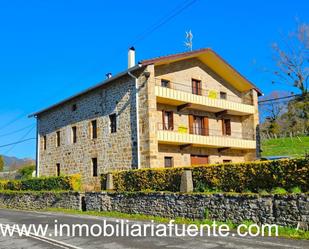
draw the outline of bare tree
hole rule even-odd
[[[273,49],[275,53],[274,58],[278,69],[274,72],[278,79],[279,80],[272,83],[277,83],[281,84],[284,83],[296,87],[300,90],[302,95],[306,95],[308,92],[309,63],[309,24],[303,23],[299,24],[296,31],[291,33],[285,38],[284,38],[280,44],[273,44]]]

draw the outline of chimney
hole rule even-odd
[[[112,77],[112,72],[111,74],[110,72],[106,74],[106,79],[108,79]]]
[[[135,48],[133,47],[131,47],[128,52],[128,68],[130,68],[134,66],[135,66]]]

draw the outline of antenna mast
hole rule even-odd
[[[186,32],[186,36],[185,47],[190,51],[192,51],[193,45],[193,41],[192,43],[193,38],[193,34],[192,34],[191,30],[187,31]]]

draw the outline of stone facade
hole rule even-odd
[[[245,195],[205,194],[147,193],[93,193],[85,194],[86,209],[98,211],[115,211],[132,214],[141,214],[172,218],[181,217],[193,219],[202,219],[206,218],[218,221],[231,221],[235,223],[239,223],[250,220],[262,224],[276,224],[284,226],[297,226],[298,222],[306,223],[308,227],[309,219],[309,196],[305,194],[275,195],[260,196],[258,195]]]
[[[158,102],[155,89],[158,82],[162,79],[170,80],[172,86],[180,83],[183,88],[178,90],[190,91],[192,78],[201,80],[203,90],[217,94],[221,91],[227,94],[227,100],[242,104],[248,96],[250,104],[254,105],[255,113],[250,115],[224,114],[223,117],[231,120],[232,135],[240,139],[247,139],[248,134],[254,138],[255,129],[258,124],[257,92],[253,89],[248,92],[240,92],[214,72],[198,59],[192,58],[162,65],[143,65],[131,72],[137,78],[138,92],[139,140],[137,136],[135,79],[127,73],[108,82],[100,85],[44,111],[37,113],[39,142],[39,163],[38,176],[50,176],[59,174],[70,174],[81,173],[84,184],[91,186],[99,186],[99,181],[97,175],[113,170],[133,169],[138,167],[138,156],[140,168],[149,168],[164,167],[164,157],[173,157],[173,166],[186,166],[191,164],[190,155],[207,155],[210,163],[219,163],[226,161],[239,162],[256,159],[256,149],[223,148],[221,152],[218,147],[193,145],[183,148],[178,145],[159,143],[157,137],[158,131],[162,125],[162,110],[174,110],[174,120],[175,126],[188,125],[188,114],[205,116],[209,117],[209,133],[213,136],[222,136],[222,121],[216,115],[213,109],[205,110],[185,109],[177,111],[177,104],[169,103],[165,104]],[[110,115],[116,114],[117,120],[117,131],[112,134]],[[97,138],[93,139],[91,121],[97,121]],[[97,162],[97,174],[94,174],[93,159]],[[76,142],[73,141],[73,128],[76,129]],[[60,146],[57,146],[57,133],[60,134]]]
[[[57,169],[56,165],[60,164],[60,174],[73,174],[80,173],[85,183],[89,184],[98,182],[97,177],[93,177],[92,158],[97,158],[98,170],[98,176],[102,173],[112,169],[116,170],[136,168],[137,164],[137,158],[136,154],[137,148],[136,127],[135,84],[133,78],[125,76],[107,87],[103,87],[90,92],[80,97],[42,114],[38,117],[40,140],[40,160],[39,175],[44,176],[52,176],[57,174]],[[116,113],[117,121],[117,131],[112,134],[110,116],[108,116]],[[91,123],[94,119],[97,123],[97,138],[92,138],[92,130]],[[74,125],[77,129],[77,140],[75,144],[72,140],[72,128]],[[60,146],[57,145],[57,132],[60,132]],[[46,138],[46,149],[44,149],[44,135]],[[76,105],[76,111],[72,110],[72,105]]]

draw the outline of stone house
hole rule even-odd
[[[207,48],[194,51],[165,56],[142,61],[135,65],[135,50],[131,48],[128,54],[128,69],[114,76],[108,75],[106,80],[52,106],[30,115],[37,118],[37,175],[45,176],[80,173],[84,181],[90,184],[98,182],[98,177],[101,173],[113,170],[140,168],[173,167],[200,164],[249,161],[256,159],[258,149],[256,138],[256,129],[258,125],[258,109],[257,98],[262,92],[212,50]]]

